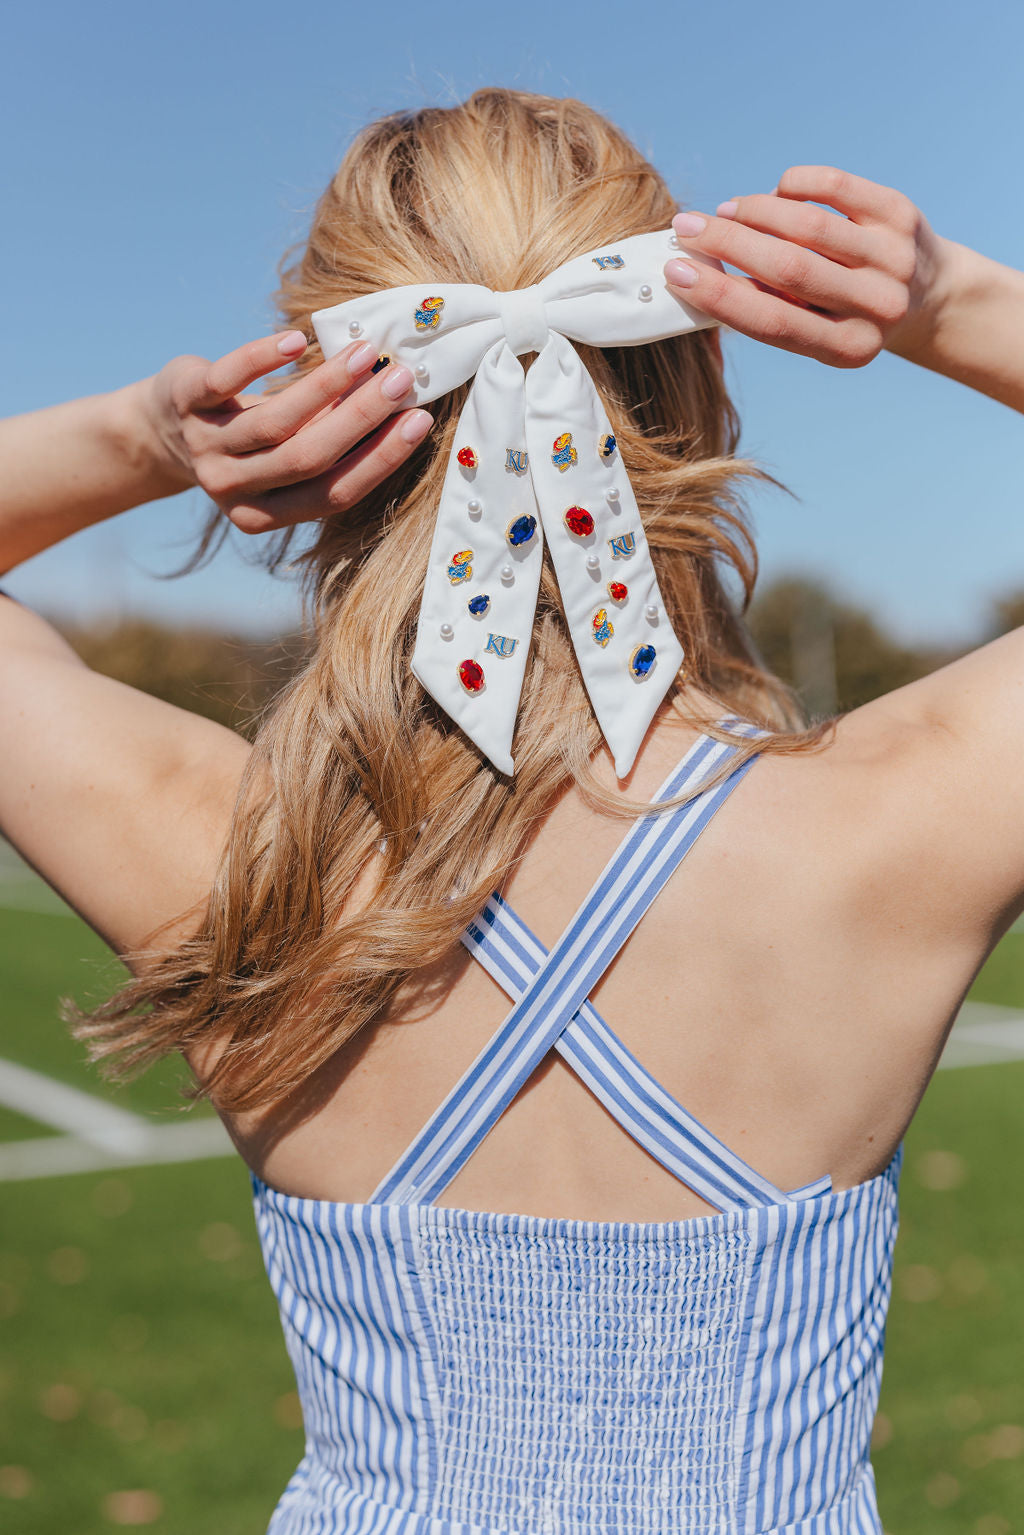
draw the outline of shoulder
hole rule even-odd
[[[212,884],[250,752],[249,744],[233,731],[88,669],[49,623],[9,599],[0,597],[0,640],[5,658],[0,678],[0,726],[5,744],[0,763],[0,831],[118,953],[139,947],[154,930],[202,904]]]
[[[840,718],[822,744],[791,777],[794,790],[803,790],[834,830],[836,842],[853,868],[864,863],[867,873],[883,874],[902,892],[929,911],[936,925],[983,940],[983,953],[1024,909],[1024,631],[1018,630],[909,685]]]

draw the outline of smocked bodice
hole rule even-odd
[[[397,1531],[662,1535],[671,1528],[707,1535],[879,1535],[868,1446],[878,1398],[895,1229],[899,1155],[884,1175],[854,1189],[784,1205],[663,1225],[563,1221],[401,1205],[338,1205],[283,1196],[253,1178],[259,1229],[306,1415],[307,1452],[276,1513],[271,1535],[309,1535],[322,1529]],[[340,1522],[319,1523],[328,1509]]]

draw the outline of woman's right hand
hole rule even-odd
[[[273,393],[251,396],[244,393],[253,383],[302,355],[307,343],[300,331],[256,339],[212,362],[196,356],[178,356],[142,385],[140,399],[170,491],[198,484],[242,532],[256,534],[346,511],[387,478],[411,455],[433,424],[428,411],[401,407],[414,383],[410,370],[395,363],[373,375],[377,351],[366,343],[354,344]]]
[[[716,216],[678,214],[673,225],[681,250],[690,248],[741,269],[737,274],[720,272],[710,265],[671,260],[665,276],[683,301],[751,338],[843,368],[864,366],[885,348],[910,356],[916,343],[931,333],[944,298],[950,243],[937,236],[912,201],[898,191],[829,166],[794,166],[786,170],[772,193],[745,196],[720,204]]]

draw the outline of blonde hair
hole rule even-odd
[[[194,1095],[210,1094],[226,1112],[266,1109],[281,1102],[387,1004],[402,983],[444,954],[520,857],[528,834],[559,792],[574,782],[597,809],[623,816],[639,810],[600,788],[589,765],[601,739],[579,675],[547,555],[514,746],[515,778],[501,776],[423,692],[409,665],[438,495],[466,387],[437,402],[434,432],[399,473],[350,512],[323,520],[302,559],[307,579],[315,644],[307,665],[266,714],[255,737],[216,881],[190,936],[161,949],[155,935],[133,981],[73,1028],[95,1059],[111,1058],[116,1076],[131,1074],[167,1053],[216,1046],[215,1063]],[[535,283],[556,265],[599,245],[668,226],[678,206],[661,177],[616,128],[581,102],[489,88],[456,107],[390,115],[361,132],[316,207],[307,243],[283,270],[278,304],[285,324],[311,333],[311,312],[381,287],[461,280],[504,291]],[[679,714],[715,734],[714,717],[734,711],[771,731],[760,750],[793,752],[814,742],[790,693],[762,667],[722,582],[723,569],[737,578],[747,606],[757,565],[736,486],[745,478],[770,476],[735,455],[739,429],[710,330],[621,350],[579,348],[605,405],[638,501],[666,608],[688,658],[668,698]],[[706,718],[688,713],[687,681],[717,705]],[[373,898],[347,910],[356,882],[374,870]],[[297,367],[301,373],[321,361],[314,341]],[[268,553],[279,563],[290,534]]]

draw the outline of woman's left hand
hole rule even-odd
[[[377,352],[369,343],[351,345],[291,381],[279,391],[256,396],[245,393],[254,383],[301,356],[307,344],[301,331],[255,339],[213,362],[197,356],[174,357],[156,376],[142,383],[144,411],[169,483],[163,494],[197,483],[241,532],[257,534],[347,511],[392,474],[421,443],[433,424],[429,412],[412,406],[412,371],[394,362],[376,373]]]
[[[936,236],[915,204],[901,192],[829,166],[789,167],[772,193],[746,196],[719,205],[716,217],[682,212],[672,223],[680,246],[742,269],[730,274],[704,263],[670,260],[664,271],[670,286],[684,302],[747,336],[841,369],[866,366],[884,347],[912,357],[915,336],[927,333],[944,293],[949,244]]]

